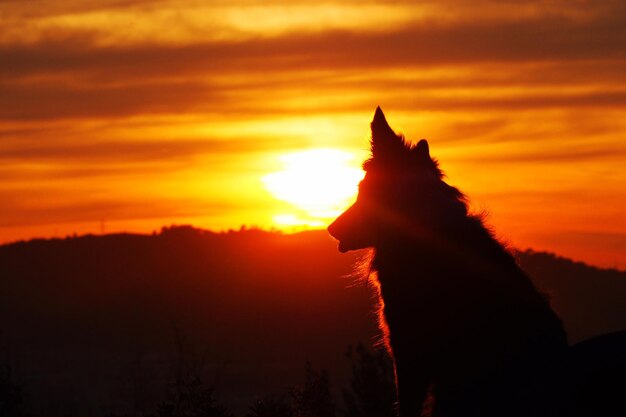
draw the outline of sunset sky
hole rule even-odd
[[[546,250],[601,266],[626,268],[626,1],[486,1],[477,0],[312,2],[282,1],[7,0],[0,2],[0,241],[118,231],[151,232],[167,224],[189,224],[218,231],[248,225],[287,230],[326,224],[338,207],[318,207],[303,196],[280,196],[281,181],[318,169],[321,185],[358,177],[360,162],[367,156],[369,124],[377,104],[383,108],[391,125],[413,142],[425,137],[451,183],[470,196],[474,209],[487,211],[497,235],[517,247]]]

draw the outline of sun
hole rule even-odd
[[[358,184],[365,174],[359,166],[354,153],[336,149],[312,149],[306,151],[284,154],[278,158],[284,163],[284,170],[268,174],[262,178],[265,188],[277,199],[289,203],[294,209],[294,213],[283,213],[275,215],[273,219],[276,224],[287,226],[303,226],[320,227],[327,224],[347,207],[355,197],[358,188]]]

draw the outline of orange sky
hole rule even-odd
[[[119,230],[150,232],[164,225],[188,223],[217,230],[249,225],[274,226],[274,215],[296,209],[275,199],[263,186],[262,177],[281,168],[280,155],[312,148],[336,148],[366,156],[369,123],[376,105],[382,106],[392,126],[412,140],[427,137],[450,182],[469,194],[475,208],[487,210],[498,235],[516,246],[550,251],[603,266],[626,268],[626,4],[622,0],[586,1],[493,2],[460,0],[371,2],[223,1],[65,0],[0,2],[0,241]]]

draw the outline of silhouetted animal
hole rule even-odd
[[[481,216],[469,214],[466,199],[460,191],[446,183],[436,161],[430,157],[428,144],[425,139],[412,146],[390,128],[381,110],[377,108],[371,126],[371,158],[363,164],[366,174],[360,185],[357,201],[329,226],[328,232],[338,240],[340,252],[370,247],[374,248],[372,266],[380,286],[382,323],[395,364],[399,417],[418,417],[429,392],[434,396],[433,416],[480,416],[505,417],[535,415],[529,407],[541,400],[537,382],[548,380],[551,374],[548,370],[563,356],[567,346],[566,336],[560,320],[518,265],[513,257],[483,224]],[[547,416],[545,403],[538,416]]]

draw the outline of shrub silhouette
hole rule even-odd
[[[149,417],[232,417],[232,414],[228,412],[226,408],[218,404],[213,396],[214,388],[205,386],[199,377],[193,376],[175,380],[170,398],[159,405],[156,413],[149,415]]]
[[[319,371],[314,370],[310,362],[307,362],[305,366],[305,381],[302,386],[292,389],[292,395],[294,402],[293,409],[294,413],[294,417],[334,417],[336,414],[336,405],[330,390],[330,379],[327,371],[323,370]]]
[[[396,412],[394,406],[396,396],[392,361],[384,349],[380,349],[370,352],[360,343],[354,348],[350,347],[346,355],[351,362],[351,372],[350,389],[342,388],[342,396],[346,406],[345,417],[396,417]]]
[[[267,396],[257,401],[257,402],[249,408],[250,410],[245,417],[294,417],[294,410],[288,399],[283,396],[278,397],[274,396]]]
[[[22,386],[13,382],[12,377],[12,369],[8,363],[0,364],[0,416],[5,417],[29,417],[31,414],[25,402],[25,398],[24,391]]]
[[[259,400],[251,407],[247,417],[332,417],[336,416],[337,412],[336,404],[331,393],[330,377],[327,371],[323,370],[318,371],[314,369],[311,363],[307,362],[305,366],[305,379],[302,385],[294,387],[290,390],[288,396],[267,396]]]
[[[251,406],[247,417],[315,417],[340,415],[347,417],[395,417],[395,387],[392,361],[384,349],[368,350],[362,343],[358,343],[356,347],[350,346],[345,356],[350,362],[351,374],[349,386],[341,388],[341,394],[343,401],[343,407],[338,407],[333,398],[329,375],[325,370],[316,371],[310,363],[305,364],[305,380],[303,384],[290,390],[289,395],[264,397]]]

